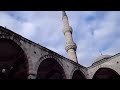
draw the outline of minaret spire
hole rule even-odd
[[[64,11],[62,11],[62,16],[67,16],[66,12]]]
[[[68,19],[67,15],[65,11],[62,11],[62,20],[65,15],[66,19]]]
[[[78,62],[76,54],[76,51],[77,47],[73,40],[72,35],[72,31],[73,31],[71,26],[69,26],[68,18],[66,12],[64,11],[62,11],[62,15],[63,25],[63,32],[65,36],[66,40],[66,44],[65,48],[67,53],[68,53],[68,57],[69,59],[75,61],[73,62]]]

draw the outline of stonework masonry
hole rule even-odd
[[[16,43],[22,48],[25,53],[27,57],[28,63],[28,74],[27,72],[28,76],[28,79],[35,79],[37,75],[37,71],[39,66],[41,62],[48,58],[53,58],[61,65],[64,70],[65,76],[66,74],[66,79],[71,79],[72,74],[71,76],[72,73],[74,72],[71,72],[75,70],[73,69],[81,70],[85,75],[86,73],[86,68],[84,66],[80,65],[77,63],[75,63],[75,62],[60,55],[44,47],[29,40],[9,30],[3,27],[0,27],[0,39],[3,38],[12,40]],[[37,53],[34,53],[35,52]]]
[[[36,78],[38,71],[38,67],[40,66],[41,62],[42,62],[48,58],[52,58],[58,62],[62,67],[64,71],[65,75],[65,78],[68,79],[72,79],[72,77],[75,71],[77,70],[81,71],[84,75],[86,79],[92,79],[97,70],[101,68],[108,68],[112,69],[118,73],[120,76],[120,55],[119,53],[113,56],[112,56],[108,59],[103,59],[94,63],[94,64],[89,67],[85,67],[73,61],[58,54],[44,47],[29,40],[9,30],[5,28],[0,26],[0,39],[8,39],[12,40],[16,43],[22,48],[25,53],[27,57],[28,63],[28,69],[27,73],[28,75],[28,79],[36,79]]]

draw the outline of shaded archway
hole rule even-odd
[[[52,58],[48,58],[48,59],[43,60],[40,64],[38,68],[37,75],[37,79],[65,79],[66,78],[65,75],[64,71],[62,67],[56,60]]]
[[[97,70],[93,77],[93,79],[120,79],[120,75],[115,71],[109,68],[101,68]]]
[[[20,46],[12,40],[7,39],[3,38],[1,38],[0,41],[0,79],[27,79],[28,65],[28,61],[24,52]]]
[[[74,71],[72,78],[73,79],[85,79],[85,75],[79,70],[75,70],[77,71]]]

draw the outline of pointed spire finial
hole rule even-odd
[[[67,18],[68,19],[67,15],[65,11],[62,11],[62,19],[65,15]]]
[[[62,16],[67,16],[65,11],[62,11]]]

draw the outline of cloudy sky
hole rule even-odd
[[[79,64],[80,64],[87,67],[89,66],[94,62],[96,58],[100,56],[102,54],[100,53],[101,51],[103,55],[112,55],[116,54],[120,52],[120,46],[119,48],[120,42],[120,12],[116,11],[66,11],[67,14],[69,19],[70,26],[74,27],[73,28],[73,38],[77,45],[77,55]],[[64,48],[65,48],[65,39],[64,35],[62,31],[63,27],[61,11],[1,11],[0,14],[0,26],[5,26],[9,29],[25,37],[26,38],[31,40],[58,53],[59,54],[64,56],[67,57],[67,54]]]

